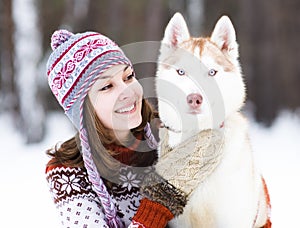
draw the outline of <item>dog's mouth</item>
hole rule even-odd
[[[194,115],[202,114],[201,110],[199,109],[195,110],[190,110],[186,113]]]

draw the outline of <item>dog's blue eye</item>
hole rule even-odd
[[[182,76],[185,75],[185,71],[182,69],[178,69],[176,70],[178,74],[178,75]]]
[[[210,69],[208,73],[209,76],[215,76],[216,75],[218,71],[213,69]]]

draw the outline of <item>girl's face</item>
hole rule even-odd
[[[88,94],[97,115],[100,120],[105,127],[114,131],[117,136],[120,132],[124,132],[128,133],[130,129],[132,129],[140,125],[142,121],[142,117],[141,113],[143,90],[141,85],[136,79],[132,67],[125,65],[115,65],[100,75],[99,79],[94,84],[91,88]]]

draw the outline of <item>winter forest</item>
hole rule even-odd
[[[275,1],[247,0],[150,0],[50,0],[1,0],[0,5],[0,138],[2,146],[0,168],[1,183],[0,188],[0,201],[2,205],[0,227],[59,227],[58,217],[50,197],[44,175],[44,170],[47,159],[45,151],[52,146],[73,136],[74,130],[58,105],[47,84],[46,63],[51,51],[50,44],[51,33],[60,28],[65,28],[75,33],[90,30],[105,34],[121,46],[142,41],[161,41],[167,23],[175,12],[181,12],[187,21],[192,36],[209,36],[217,20],[225,14],[230,17],[236,29],[242,67],[247,87],[247,100],[244,112],[250,120],[250,134],[256,159],[269,186],[273,209],[272,213],[273,227],[278,228],[299,226],[297,210],[300,203],[300,144],[299,140],[300,130],[300,56],[300,0]],[[156,63],[140,63],[135,66],[138,77],[142,78],[155,76]]]

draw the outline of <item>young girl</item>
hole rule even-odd
[[[48,79],[50,88],[67,115],[78,131],[76,136],[47,152],[52,158],[47,165],[46,172],[47,178],[54,201],[60,214],[63,227],[165,227],[170,220],[181,213],[186,203],[186,194],[158,176],[151,168],[157,158],[157,142],[151,130],[155,131],[155,119],[157,115],[147,101],[143,97],[143,90],[136,78],[132,65],[118,46],[108,38],[98,33],[92,32],[73,34],[65,30],[59,30],[54,33],[51,39],[51,45],[53,52],[50,57],[47,66]]]

